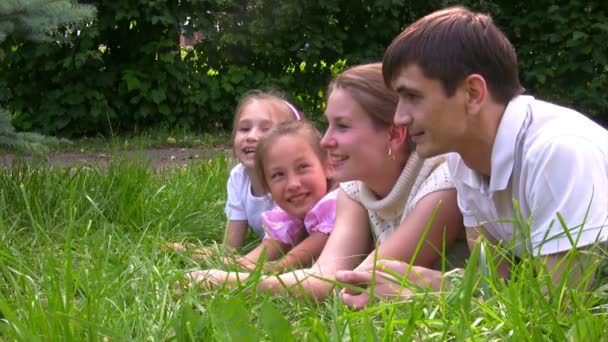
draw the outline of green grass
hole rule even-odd
[[[257,276],[238,287],[213,290],[194,289],[178,296],[174,284],[187,271],[219,264],[219,258],[200,265],[181,254],[167,251],[163,246],[166,241],[188,241],[210,243],[221,239],[225,222],[223,211],[229,163],[222,155],[210,161],[194,161],[187,167],[155,173],[136,161],[115,161],[106,171],[88,167],[69,169],[15,165],[10,169],[0,169],[0,339],[30,341],[79,340],[170,340],[307,341],[479,340],[546,341],[562,340],[583,341],[607,340],[608,282],[600,280],[592,290],[552,285],[534,260],[524,260],[513,268],[513,280],[506,282],[497,279],[493,266],[484,260],[490,257],[484,248],[474,251],[461,285],[452,293],[437,295],[418,289],[413,299],[397,303],[380,302],[361,312],[351,311],[333,296],[320,303],[282,296],[269,296],[256,291]],[[584,272],[591,275],[593,266]]]

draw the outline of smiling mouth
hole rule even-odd
[[[247,147],[247,148],[242,149],[242,152],[246,155],[251,155],[255,153],[255,148],[251,147]]]
[[[337,155],[330,155],[330,160],[335,163],[341,162],[347,160],[348,158],[347,156]]]
[[[308,197],[309,194],[307,193],[302,193],[290,197],[288,200],[289,203],[294,204],[300,204],[304,199]]]

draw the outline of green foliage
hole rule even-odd
[[[417,1],[374,0],[362,2],[339,0],[313,1],[289,0],[210,0],[154,1],[87,0],[83,2],[97,7],[97,19],[85,25],[71,26],[62,32],[70,41],[50,41],[43,44],[32,44],[9,38],[0,47],[10,52],[0,66],[0,104],[9,107],[14,125],[21,129],[68,135],[129,131],[157,125],[200,130],[228,129],[237,100],[248,89],[273,87],[284,91],[297,106],[315,120],[320,120],[324,104],[324,90],[331,76],[348,65],[380,60],[387,45],[408,24],[431,11],[448,5],[459,4],[491,13],[513,42],[518,51],[523,84],[534,95],[574,107],[602,121],[608,110],[608,100],[604,93],[608,85],[608,52],[607,3],[597,2],[544,0],[539,2],[470,0],[457,2],[449,0]],[[195,32],[202,33],[202,40],[192,48],[179,47],[179,33],[189,36]]]
[[[526,2],[509,2],[510,6],[503,6],[501,20],[505,25],[520,57],[520,64],[522,72],[522,81],[531,93],[546,99],[579,109],[603,122],[608,124],[608,98],[605,93],[608,88],[608,16],[608,3],[573,0],[568,2],[556,1]]]
[[[0,42],[4,41],[8,35],[12,34],[31,41],[41,41],[50,40],[53,33],[58,27],[62,27],[85,20],[93,18],[95,13],[94,7],[85,5],[81,5],[69,0],[55,0],[51,1],[47,0],[4,0],[0,5]]]
[[[51,146],[60,144],[65,141],[51,137],[44,136],[36,133],[28,132],[17,132],[10,122],[10,117],[7,111],[1,108],[0,109],[0,148],[14,152],[25,152],[39,154],[46,152]]]
[[[22,40],[37,41],[63,40],[63,37],[55,34],[58,27],[62,27],[67,32],[73,29],[68,25],[92,19],[96,11],[92,6],[80,5],[68,0],[57,0],[53,1],[43,0],[31,0],[27,1],[11,0],[5,0],[0,5],[0,63],[4,60],[5,52],[1,44],[8,36],[17,37]],[[0,107],[0,147],[19,151],[39,153],[47,149],[47,143],[57,143],[56,139],[44,137],[34,133],[17,133],[11,123],[11,118],[9,113]],[[0,93],[8,92],[12,85],[8,80],[0,81]],[[6,96],[0,95],[0,106]]]

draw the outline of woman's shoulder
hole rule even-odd
[[[433,163],[427,172],[420,186],[416,190],[414,197],[419,199],[430,193],[438,191],[452,189],[455,187],[445,158],[431,161]]]
[[[352,199],[356,201],[359,201],[360,197],[360,181],[350,181],[346,182],[342,182],[339,184],[339,188],[340,188]]]

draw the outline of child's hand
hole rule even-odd
[[[191,288],[194,286],[199,286],[202,288],[210,289],[219,287],[225,282],[228,277],[229,273],[225,271],[215,269],[206,270],[194,271],[186,274],[184,277],[186,282],[182,285],[179,281],[177,285],[181,287],[186,287]]]
[[[244,270],[250,271],[254,270],[257,266],[257,264],[244,257],[237,257],[236,260],[239,266]]]
[[[179,252],[186,252],[188,249],[196,247],[195,246],[195,245],[191,243],[185,244],[185,245],[181,243],[166,243],[165,246],[167,248],[174,251]]]
[[[280,265],[276,262],[268,261],[263,264],[263,267],[262,267],[265,273],[272,273],[280,269]]]
[[[185,253],[194,260],[206,260],[218,253],[218,248],[214,245],[197,248],[196,244],[190,243],[185,244],[179,243],[168,243],[164,246],[169,249],[177,252],[181,252]]]

